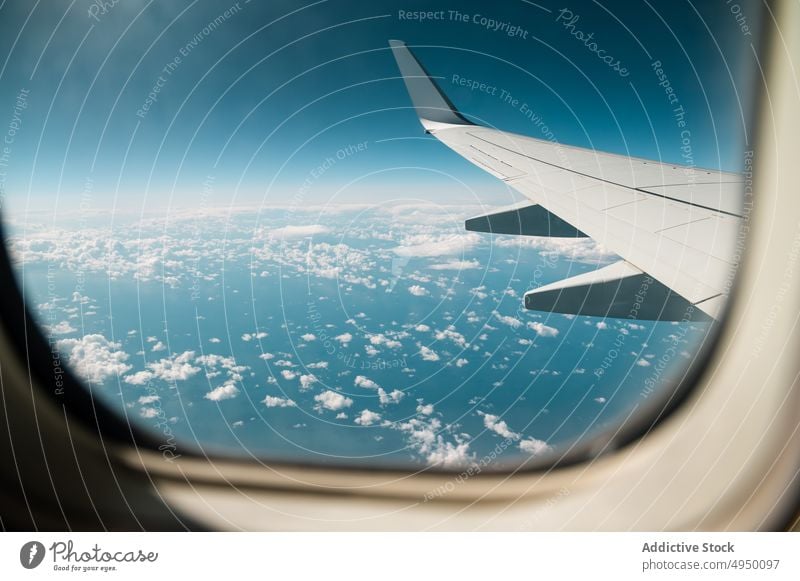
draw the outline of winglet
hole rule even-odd
[[[453,104],[442,91],[430,75],[403,41],[390,39],[389,43],[420,121],[427,131],[433,131],[447,126],[458,125],[474,125],[461,115]]]

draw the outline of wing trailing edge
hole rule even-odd
[[[586,237],[587,236],[568,223],[538,204],[523,203],[503,208],[488,214],[465,220],[465,229],[469,231],[497,234],[566,238]]]
[[[527,292],[524,296],[525,307],[529,309],[566,314],[630,319],[635,320],[684,321],[710,321],[709,317],[671,289],[624,260],[620,260],[600,269],[558,281]]]

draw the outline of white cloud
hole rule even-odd
[[[265,332],[256,332],[254,333],[244,333],[241,337],[242,341],[248,342],[253,340],[257,340],[265,338],[269,335]]]
[[[432,257],[462,254],[478,245],[481,241],[481,237],[474,233],[438,235],[422,234],[408,237],[403,244],[394,249],[395,255],[407,257]]]
[[[450,340],[452,341],[460,347],[465,348],[467,344],[465,337],[460,333],[456,332],[452,326],[442,331],[436,331],[435,335],[435,339],[439,341]]]
[[[377,389],[380,387],[377,383],[370,379],[364,376],[360,375],[355,377],[354,384],[355,386],[360,387],[367,389]]]
[[[528,328],[536,332],[537,335],[541,337],[556,337],[559,333],[558,329],[543,324],[543,323],[537,321],[535,322],[528,322],[527,325]]]
[[[291,370],[285,369],[281,371],[281,374],[284,379],[288,381],[295,379],[297,376],[297,374]]]
[[[195,354],[193,351],[186,351],[167,358],[163,358],[156,362],[151,363],[147,365],[148,370],[152,373],[154,377],[168,382],[181,381],[185,381],[202,370],[198,367],[192,364]]]
[[[152,346],[151,351],[154,352],[166,351],[166,346],[163,342],[159,341],[158,341]]]
[[[494,244],[500,247],[526,247],[538,250],[540,255],[570,262],[579,262],[599,266],[604,262],[614,259],[614,254],[609,252],[595,241],[589,238],[579,239],[540,237],[510,236],[495,237]]]
[[[375,412],[373,412],[365,408],[358,417],[353,421],[357,424],[364,426],[369,426],[381,419],[381,415]]]
[[[125,363],[129,357],[121,348],[121,343],[110,341],[101,334],[91,334],[78,339],[64,339],[57,341],[56,345],[61,352],[67,355],[69,362],[77,373],[83,378],[92,383],[101,383],[109,377],[116,375],[122,375],[131,369],[131,365]]]
[[[220,386],[205,394],[204,398],[214,401],[220,401],[235,398],[239,392],[238,388],[232,383],[228,382]]]
[[[153,374],[149,371],[138,371],[138,372],[124,377],[125,382],[131,385],[144,385],[154,378]]]
[[[284,239],[299,239],[311,236],[324,234],[329,232],[329,229],[323,225],[316,224],[314,225],[290,225],[280,228],[273,229],[269,233],[270,237]]]
[[[78,331],[67,321],[62,321],[57,324],[48,327],[50,334],[55,335],[64,335],[72,333]]]
[[[399,390],[395,389],[391,393],[387,393],[383,388],[378,388],[377,392],[379,397],[379,401],[382,406],[398,403],[405,395],[405,393]]]
[[[463,358],[459,358],[455,363],[456,367],[462,367],[468,364],[469,362],[467,359]]]
[[[430,465],[441,465],[445,467],[463,466],[468,463],[471,458],[469,454],[469,442],[438,442],[431,452],[427,455],[426,460]]]
[[[598,330],[604,330],[608,328],[608,326],[606,322],[604,321],[599,321],[601,322],[597,322],[596,325],[595,325]]]
[[[372,345],[384,345],[389,348],[396,349],[402,347],[402,343],[394,339],[390,339],[383,334],[373,334],[369,336],[369,340]]]
[[[485,291],[486,286],[481,286],[473,288],[468,291],[479,300],[482,300],[488,297],[488,295]]]
[[[352,341],[353,337],[351,333],[344,333],[333,338],[344,346],[346,346]]]
[[[514,432],[510,429],[505,421],[500,420],[498,416],[491,414],[484,414],[483,418],[485,427],[501,436],[501,437],[513,440],[517,440],[520,438],[520,434]]]
[[[419,404],[416,409],[417,413],[428,416],[432,415],[434,411],[434,404]]]
[[[324,392],[315,396],[314,400],[318,402],[316,409],[320,410],[325,409],[333,411],[337,411],[352,406],[353,400],[344,396],[342,394],[329,390]]]
[[[314,341],[318,338],[312,333],[306,333],[301,336],[302,341],[310,342]]]
[[[141,396],[138,400],[139,405],[147,405],[153,403],[160,400],[160,397],[157,395],[149,395],[145,396]]]
[[[219,368],[221,367],[226,373],[229,382],[235,382],[244,380],[243,373],[250,368],[237,363],[234,357],[225,357],[215,354],[210,354],[197,357],[196,363],[205,366],[207,377],[213,377],[220,374]]]
[[[209,337],[208,341],[213,344],[216,344],[221,343],[221,339],[214,337],[210,338]]]
[[[300,385],[302,390],[306,390],[310,388],[313,384],[319,382],[316,376],[312,374],[308,374],[306,375],[300,375],[299,382],[300,380]]]
[[[423,287],[419,285],[413,285],[408,288],[409,293],[413,295],[418,297],[425,296],[430,294],[428,290]]]
[[[494,310],[494,315],[498,321],[512,328],[516,329],[522,326],[523,323],[518,319],[514,317],[502,315],[498,312]]]
[[[423,324],[420,324],[416,325],[415,330],[419,332],[426,332],[430,331],[431,328],[427,325]]]
[[[329,365],[329,362],[325,361],[321,361],[319,362],[314,363],[310,363],[306,366],[310,369],[327,369]]]
[[[440,358],[438,354],[434,351],[426,346],[420,344],[420,354],[423,360],[428,361],[438,361]]]
[[[155,418],[159,416],[159,410],[156,408],[149,408],[145,407],[140,409],[140,416],[146,419],[151,419]]]
[[[636,363],[637,366],[644,367],[648,367],[651,365],[650,362],[643,358],[640,358]]]
[[[453,260],[442,263],[434,264],[428,267],[433,270],[461,270],[480,269],[480,264],[477,260],[473,259],[471,260]]]
[[[292,400],[288,398],[284,398],[273,396],[267,395],[263,402],[267,408],[273,408],[277,407],[281,408],[292,407],[296,407],[296,403]]]
[[[529,438],[524,440],[520,441],[519,446],[520,450],[535,456],[549,452],[553,449],[545,442],[534,438]]]
[[[460,435],[454,436],[452,441],[446,440],[444,434],[447,430],[443,429],[441,422],[438,418],[424,417],[418,417],[402,423],[395,424],[394,427],[405,434],[411,447],[425,457],[427,463],[431,465],[441,465],[447,467],[462,466],[468,463],[472,458],[469,452],[469,443]]]

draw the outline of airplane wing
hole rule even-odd
[[[720,317],[731,281],[743,214],[743,180],[742,175],[663,163],[564,145],[555,141],[531,138],[474,124],[459,113],[403,41],[389,42],[410,96],[425,131],[474,164],[508,184],[531,201],[466,221],[467,230],[505,234],[567,237],[590,236],[622,259],[604,268],[534,289],[525,294],[526,308],[563,313],[651,320],[712,320]]]

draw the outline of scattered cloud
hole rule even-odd
[[[371,411],[365,408],[360,414],[354,421],[357,424],[364,426],[370,426],[376,422],[381,420],[381,414]]]
[[[70,364],[79,376],[91,383],[102,383],[110,377],[124,374],[131,369],[131,365],[127,364],[128,354],[123,351],[121,343],[110,341],[104,336],[99,334],[90,334],[78,339],[61,339],[56,342],[57,348],[66,355]]]
[[[428,347],[420,344],[420,354],[423,360],[428,361],[434,362],[440,360],[440,356],[434,351]]]
[[[452,260],[441,263],[432,264],[428,267],[433,270],[455,270],[460,271],[465,270],[478,269],[481,267],[478,261],[474,259],[470,260]]]
[[[67,321],[62,321],[54,325],[48,326],[49,333],[52,335],[64,335],[73,333],[78,330]]]
[[[331,390],[328,390],[315,396],[314,399],[317,403],[316,408],[320,411],[324,409],[332,411],[338,411],[351,406],[353,402],[353,400],[341,394]]]
[[[547,443],[541,440],[533,438],[528,438],[520,441],[519,446],[520,450],[533,456],[540,455],[550,452],[553,449]]]
[[[296,407],[296,403],[292,399],[273,396],[267,395],[263,402],[267,408],[279,408]]]
[[[248,342],[254,340],[259,340],[267,337],[269,333],[263,332],[256,332],[252,333],[244,333],[241,337],[242,341]]]
[[[138,371],[138,372],[125,376],[124,379],[125,382],[132,385],[145,385],[153,379],[154,375],[149,371]]]
[[[308,374],[304,375],[300,375],[299,382],[300,380],[300,386],[301,390],[305,390],[310,389],[312,385],[318,382],[318,378],[312,374]]]
[[[239,392],[238,388],[232,383],[226,383],[205,394],[204,398],[214,401],[220,401],[235,398]]]
[[[484,414],[483,417],[485,427],[504,438],[512,440],[516,440],[520,439],[520,434],[514,432],[510,429],[505,421],[501,420],[498,416],[490,414]]]
[[[300,239],[312,236],[327,234],[330,230],[326,226],[318,224],[313,225],[290,225],[273,229],[269,232],[269,236],[273,238],[289,240],[296,239]]]
[[[537,322],[528,322],[526,326],[537,334],[537,336],[544,337],[556,337],[559,333],[558,329],[546,325],[540,322],[536,321]]]
[[[514,317],[505,315],[501,315],[499,312],[495,311],[494,313],[495,317],[499,322],[512,328],[516,329],[520,328],[523,324],[520,320]]]
[[[481,237],[474,233],[444,235],[424,234],[407,237],[403,244],[393,249],[395,254],[399,256],[415,258],[415,257],[424,258],[462,254],[476,247],[481,241]]]
[[[334,341],[335,340],[339,342],[344,346],[346,346],[352,341],[353,337],[354,336],[350,333],[344,333],[334,337]]]
[[[361,375],[357,375],[354,381],[354,386],[361,387],[367,389],[377,389],[380,387],[377,383],[370,379]]]
[[[195,355],[194,351],[187,351],[167,358],[163,358],[156,362],[148,364],[147,367],[154,377],[167,382],[184,381],[192,377],[201,371],[200,367],[194,365]]]
[[[379,397],[379,401],[382,406],[391,404],[395,404],[402,400],[405,395],[405,393],[399,390],[395,389],[391,393],[387,393],[383,388],[378,388],[377,392]]]

